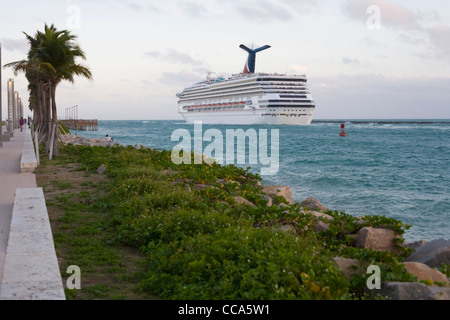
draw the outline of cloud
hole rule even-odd
[[[360,63],[358,59],[354,59],[343,57],[342,59],[342,63],[346,65],[360,65]]]
[[[184,70],[183,71],[177,72],[163,72],[159,80],[159,81],[172,87],[177,90],[182,91],[182,89],[188,85],[198,82],[202,81],[201,77],[196,73]]]
[[[320,77],[309,81],[309,87],[316,102],[315,118],[344,118],[359,119],[363,118],[382,119],[450,119],[450,111],[448,107],[450,82],[450,77],[403,77],[395,78],[378,75],[362,74],[353,76],[340,74],[335,76]]]
[[[411,29],[421,29],[420,21],[424,15],[422,14],[413,12],[402,5],[388,0],[348,0],[341,5],[342,12],[349,17],[360,21],[365,24],[370,15],[368,12],[369,7],[374,6],[378,7],[380,11],[381,25],[383,27],[389,27]]]
[[[160,57],[162,54],[160,52],[156,51],[148,51],[144,53],[144,55],[149,57],[156,58]]]
[[[248,2],[249,1],[244,2],[243,0],[244,5],[240,4],[237,8],[238,13],[248,20],[258,22],[266,22],[270,20],[278,20],[282,21],[291,20],[293,17],[292,11],[288,7],[281,5],[277,2],[263,1],[258,2],[258,4],[256,7],[254,1]]]
[[[187,15],[191,17],[197,17],[204,16],[208,15],[208,10],[202,5],[197,3],[191,2],[184,2],[180,4],[180,7],[185,15]]]
[[[144,55],[149,57],[156,58],[160,58],[166,61],[168,61],[174,63],[178,63],[185,64],[193,66],[202,66],[204,63],[200,60],[194,58],[188,54],[180,52],[174,49],[169,48],[165,51],[167,52],[152,51],[148,51],[144,53]]]
[[[443,59],[450,59],[450,26],[446,25],[437,25],[427,30],[432,46],[433,46],[436,58]]]
[[[16,51],[27,52],[29,48],[29,44],[25,37],[22,39],[18,39],[2,38],[0,42],[5,49],[11,51]]]

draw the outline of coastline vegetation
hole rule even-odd
[[[400,221],[382,216],[366,216],[363,222],[343,212],[331,211],[326,213],[334,217],[327,231],[313,232],[313,216],[304,213],[297,203],[289,206],[282,196],[275,199],[275,204],[269,207],[262,195],[260,177],[249,170],[230,165],[174,165],[171,159],[171,152],[130,146],[94,147],[68,145],[54,161],[43,159],[36,173],[38,184],[44,188],[63,279],[68,277],[65,271],[69,265],[77,265],[81,268],[82,290],[66,290],[67,299],[178,299],[182,300],[225,299],[245,300],[258,299],[274,300],[305,299],[373,299],[365,290],[368,274],[355,275],[350,279],[346,278],[331,259],[336,256],[358,259],[363,269],[373,264],[380,266],[384,281],[417,281],[415,277],[406,272],[401,262],[410,252],[398,243],[399,254],[355,248],[353,235],[364,226],[382,226],[401,234],[410,227]],[[253,203],[255,207],[237,203],[234,197],[242,197]],[[103,174],[96,171],[103,165],[107,168]]]

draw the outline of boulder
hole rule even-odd
[[[242,197],[236,196],[232,198],[237,202],[235,203],[246,205],[248,205],[252,207],[256,207],[256,205]]]
[[[410,248],[414,250],[415,250],[420,247],[427,243],[425,240],[418,240],[420,241],[410,242],[406,242],[402,245],[405,247]]]
[[[331,220],[335,219],[331,216],[327,214],[321,212],[315,211],[308,211],[304,213],[307,214],[311,214],[316,218],[323,218],[327,220]]]
[[[438,239],[427,243],[423,245],[416,249],[416,251],[403,261],[408,262],[420,262],[425,264],[432,268],[439,267],[441,266],[441,263],[450,264],[450,241],[445,239]]]
[[[196,184],[194,184],[194,190],[205,190],[209,188],[216,189],[218,188],[216,187],[208,184],[198,183]],[[185,181],[184,181],[185,183],[187,182]]]
[[[289,224],[283,224],[285,225],[280,225],[275,227],[274,230],[277,231],[282,231],[288,233],[286,232],[296,233],[296,231],[295,227]]]
[[[107,169],[105,164],[102,164],[96,171],[97,173],[101,174],[105,172],[106,170]]]
[[[398,237],[394,231],[389,229],[385,229],[368,227],[363,227],[358,233],[356,241],[356,246],[359,248],[370,248],[377,251],[388,251],[395,254],[399,251],[393,241]]]
[[[313,228],[315,232],[323,232],[329,230],[329,224],[323,221],[318,221],[314,223]]]
[[[305,207],[310,210],[326,212],[328,211],[328,208],[321,204],[319,200],[313,197],[309,197],[300,203],[300,207]]]
[[[450,300],[450,288],[443,288],[432,286],[428,286],[422,283],[416,282],[383,282],[380,290],[371,290],[370,293],[378,294],[389,298],[393,300]]]
[[[418,280],[431,281],[433,283],[437,282],[444,283],[448,286],[449,282],[448,278],[443,274],[437,270],[433,269],[426,265],[422,263],[416,262],[404,262],[404,266],[408,273],[412,274],[417,277]]]
[[[272,198],[270,196],[266,195],[260,195],[263,199],[267,201],[267,206],[270,207],[272,206],[273,202]]]
[[[304,213],[306,214],[310,214],[314,217],[313,220],[314,223],[313,228],[315,232],[319,232],[326,231],[329,229],[329,223],[328,223],[322,220],[331,220],[335,219],[331,216],[327,214],[321,212],[315,211],[308,211]]]
[[[292,195],[292,191],[290,187],[289,186],[275,185],[268,185],[263,187],[263,192],[269,196],[274,197],[278,196],[282,196],[291,205],[295,203],[295,202]]]
[[[364,270],[361,268],[360,263],[358,259],[354,259],[339,257],[334,257],[332,260],[344,274],[349,280],[353,275],[360,275],[364,273]]]

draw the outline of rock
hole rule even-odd
[[[103,164],[95,171],[100,174],[101,174],[105,172],[106,170],[106,166],[107,165]]]
[[[335,219],[331,216],[327,214],[321,212],[313,211],[306,211],[305,214],[311,214],[316,218],[323,218],[328,220],[332,220]]]
[[[316,223],[315,221],[313,228],[315,232],[323,232],[328,230],[329,228],[329,224],[323,221],[317,221]]]
[[[418,240],[420,241],[416,241],[411,243],[406,242],[402,245],[405,247],[411,248],[411,249],[415,250],[420,247],[427,243],[425,240]]]
[[[267,201],[267,206],[270,207],[272,206],[273,202],[272,198],[270,196],[266,195],[261,195],[259,196],[263,197],[263,199]]]
[[[423,263],[415,262],[404,262],[405,268],[407,272],[416,276],[419,281],[423,280],[426,281],[432,281],[433,283],[437,282],[446,283],[447,287],[449,285],[449,281],[447,277],[439,271],[431,268]]]
[[[309,197],[300,203],[300,207],[305,207],[310,210],[326,212],[328,211],[328,208],[321,204],[319,200],[313,197]]]
[[[200,184],[195,184],[194,186],[194,190],[204,190],[213,186],[206,184],[202,184],[198,183]]]
[[[416,282],[383,282],[380,290],[371,290],[370,293],[379,294],[388,297],[393,300],[450,300],[450,288],[444,288],[428,286],[422,283]]]
[[[296,231],[295,227],[289,224],[284,224],[286,225],[282,225],[275,227],[275,229],[273,230],[278,231],[289,232],[296,233]]]
[[[269,185],[263,187],[263,192],[269,196],[274,197],[278,196],[282,196],[291,205],[295,203],[295,202],[292,195],[292,191],[290,187],[289,186],[275,185]]]
[[[388,229],[381,229],[369,227],[363,227],[358,233],[356,241],[356,246],[359,248],[370,248],[377,251],[381,251],[385,250],[395,254],[399,251],[393,241],[397,237],[396,233],[392,230]]]
[[[311,214],[314,218],[313,217],[314,223],[313,228],[315,232],[319,232],[326,231],[329,229],[329,223],[328,223],[322,220],[331,220],[335,219],[331,216],[327,214],[321,212],[313,211],[306,211],[305,214]]]
[[[364,273],[364,270],[361,268],[360,263],[358,259],[354,259],[338,257],[335,257],[331,260],[335,263],[348,279],[349,279],[354,275],[360,275]]]
[[[233,197],[233,199],[237,202],[235,203],[241,204],[248,205],[252,207],[256,207],[256,205],[249,201],[241,197],[237,196]]]
[[[425,264],[432,268],[439,267],[441,266],[441,263],[450,264],[450,241],[445,239],[438,239],[427,243],[420,247],[404,261],[409,262],[420,262]]]
[[[104,139],[98,138],[89,139],[85,137],[81,136],[73,135],[65,135],[65,143],[73,144],[74,145],[95,146],[105,146],[110,147],[114,145],[119,145],[119,144],[112,141],[105,141]]]

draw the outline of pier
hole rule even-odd
[[[92,120],[72,119],[68,119],[70,120],[59,120],[59,123],[60,122],[66,126],[69,130],[90,131],[98,131],[98,120],[96,119]]]

